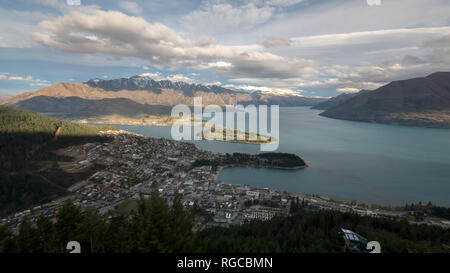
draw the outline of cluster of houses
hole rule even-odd
[[[193,167],[195,160],[209,160],[219,162],[223,155],[197,149],[194,144],[158,138],[151,138],[123,131],[105,131],[100,134],[112,137],[112,141],[104,143],[89,143],[67,148],[66,153],[78,159],[73,163],[73,168],[79,170],[94,168],[99,169],[86,179],[71,186],[68,190],[71,194],[67,196],[4,218],[0,222],[16,230],[24,216],[34,222],[42,215],[55,219],[58,211],[67,199],[80,208],[93,208],[104,214],[115,208],[125,200],[144,198],[148,198],[152,190],[157,189],[162,196],[171,202],[176,194],[180,194],[184,207],[195,206],[203,210],[209,217],[200,219],[197,226],[227,226],[253,220],[268,220],[277,215],[287,215],[294,200],[301,200],[314,208],[335,210],[373,216],[405,216],[392,211],[372,210],[341,202],[336,202],[327,198],[305,195],[295,195],[287,192],[237,185],[246,183],[238,180],[234,185],[219,183],[217,176],[217,170],[209,165]]]
[[[288,200],[288,193],[223,184],[217,178],[217,170],[210,166],[191,167],[195,161],[201,159],[220,161],[221,155],[197,149],[194,144],[169,140],[162,138],[151,138],[122,131],[106,131],[100,133],[106,136],[112,137],[113,141],[102,143],[89,143],[67,148],[65,152],[77,159],[73,164],[72,168],[81,171],[96,167],[98,170],[86,179],[75,184],[68,188],[70,195],[65,197],[4,218],[2,223],[17,229],[21,219],[25,216],[33,222],[42,215],[55,218],[59,210],[66,200],[70,200],[76,206],[83,208],[93,208],[103,214],[115,208],[125,200],[144,198],[149,198],[155,184],[161,196],[171,201],[176,194],[182,196],[184,207],[196,206],[207,212],[210,216],[211,221],[206,225],[222,225],[239,224],[249,219],[258,219],[267,220],[279,213],[286,214],[289,209],[289,204],[286,200],[277,210],[259,205],[247,206],[248,202],[270,200],[274,198]]]

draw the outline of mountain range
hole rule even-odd
[[[34,92],[28,92],[2,100],[1,104],[18,109],[29,110],[60,118],[77,119],[106,115],[135,116],[141,114],[156,114],[163,115],[171,113],[169,107],[179,104],[193,105],[193,97],[202,97],[203,106],[213,104],[222,106],[240,104],[277,104],[281,106],[312,106],[327,99],[288,95],[282,95],[256,91],[251,93],[238,90],[234,90],[215,85],[210,86],[183,82],[173,82],[168,80],[156,81],[146,76],[132,76],[134,77],[109,80],[95,79],[82,83],[57,83]]]
[[[426,77],[395,81],[372,91],[362,90],[358,93],[342,94],[330,99],[313,98],[300,96],[275,94],[266,92],[247,92],[239,90],[234,90],[215,85],[210,86],[183,82],[174,82],[166,80],[156,81],[148,77],[138,76],[109,80],[95,79],[82,83],[57,83],[34,92],[28,92],[12,97],[3,98],[0,103],[14,108],[33,111],[55,117],[72,120],[88,119],[95,121],[97,117],[114,116],[139,119],[149,115],[156,115],[165,116],[170,115],[171,107],[178,104],[193,105],[194,97],[202,97],[203,105],[268,104],[274,104],[282,106],[311,106],[315,109],[325,110],[320,115],[331,118],[359,121],[438,128],[450,128],[450,72],[437,72]]]
[[[438,128],[450,128],[450,72],[438,72],[422,78],[415,78],[406,80],[394,81],[373,91],[364,91],[354,94],[347,94],[338,96],[316,106],[316,109],[323,109],[325,110],[321,115],[326,117],[339,119],[370,122]]]

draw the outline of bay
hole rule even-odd
[[[450,206],[450,130],[399,126],[348,121],[325,118],[319,115],[320,110],[313,110],[308,107],[280,107],[280,144],[277,152],[296,153],[308,163],[309,167],[303,170],[287,170],[237,167],[223,169],[218,178],[223,183],[247,185],[277,189],[298,193],[316,194],[344,200],[389,205],[399,205],[412,202],[431,202],[438,205]],[[194,141],[198,148],[223,153],[241,152],[246,153],[259,153],[259,145],[205,141]],[[171,138],[170,131],[171,127],[151,127],[114,125],[122,129],[154,137]]]

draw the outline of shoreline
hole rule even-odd
[[[181,122],[180,126],[193,127],[202,127],[202,131],[199,135],[201,134],[202,140],[216,141],[223,142],[233,143],[250,144],[258,145],[265,144],[273,144],[278,142],[280,140],[273,138],[256,134],[256,140],[250,140],[251,135],[255,135],[254,133],[242,132],[235,129],[231,129],[225,126],[213,125],[210,124],[206,121],[202,121],[194,119],[189,120],[187,119],[179,119],[173,118],[169,120],[170,116],[161,116],[161,119],[165,119],[165,122],[157,122],[153,120],[149,120],[148,122],[144,122],[140,121],[127,119],[107,120],[98,119],[94,120],[85,119],[75,120],[71,120],[71,122],[84,125],[88,124],[109,125],[126,125],[131,126],[154,127],[166,127],[174,125],[177,122]],[[231,140],[226,139],[225,135],[222,136],[222,134],[218,136],[211,132],[205,134],[205,129],[210,129],[217,126],[219,128],[216,130],[222,130],[224,134],[228,131],[233,131],[235,137]],[[249,140],[238,140],[236,135],[241,133]],[[270,141],[265,139],[273,139]]]
[[[409,203],[394,205],[378,203],[374,203],[363,201],[352,200],[346,199],[338,199],[318,194],[308,193],[293,193],[298,195],[315,196],[319,196],[319,198],[327,200],[337,204],[348,204],[354,202],[359,206],[368,207],[375,207],[390,211],[404,211],[400,208]],[[273,169],[296,170],[301,170],[311,166],[305,162],[305,166],[295,167],[277,167],[263,166],[241,165],[235,164],[219,165],[216,170],[214,174],[214,179],[217,183],[219,180],[219,176],[222,170],[226,168],[241,167],[247,167]],[[129,134],[147,138],[152,138],[152,137],[124,130],[119,130],[117,131],[106,131],[100,133],[113,134]],[[289,191],[279,189],[275,187],[271,189],[283,192],[287,192]],[[247,185],[259,189],[263,189],[257,186]],[[447,208],[447,206],[437,205],[436,206],[444,207]],[[235,185],[240,185],[238,184],[232,184]]]
[[[276,169],[287,170],[302,170],[310,166],[307,164],[303,165],[305,166],[291,167],[279,167],[263,166],[259,166],[240,164],[228,164],[226,165],[222,165],[218,166],[216,171],[215,174],[215,179],[217,182],[221,171],[226,168],[244,167],[249,168],[249,167],[256,168]]]
[[[234,184],[226,183],[219,183],[218,177],[223,168],[234,167],[249,167],[281,169],[303,169],[309,166],[305,163],[296,167],[273,167],[263,163],[257,158],[254,164],[242,163],[233,163],[218,165],[206,164],[219,161],[225,157],[219,153],[199,150],[194,144],[184,143],[170,145],[180,141],[159,139],[123,130],[106,130],[99,132],[99,135],[111,136],[116,140],[105,145],[100,143],[88,145],[80,145],[92,151],[91,156],[81,161],[77,160],[72,163],[78,166],[87,159],[92,164],[105,163],[105,169],[100,170],[98,175],[95,175],[93,182],[105,190],[97,191],[95,195],[90,196],[92,186],[82,183],[74,184],[76,189],[70,194],[61,198],[9,216],[5,218],[8,224],[14,225],[20,222],[22,216],[33,215],[42,209],[49,213],[56,211],[63,203],[59,200],[73,199],[75,205],[83,208],[90,207],[97,209],[103,213],[109,210],[122,201],[136,198],[136,192],[148,191],[150,184],[142,183],[127,185],[126,181],[134,181],[141,175],[151,175],[147,171],[149,162],[157,162],[154,169],[158,169],[159,164],[165,163],[172,154],[177,154],[177,150],[183,149],[193,151],[198,159],[208,161],[203,165],[198,165],[199,169],[194,171],[190,165],[184,165],[183,169],[189,176],[178,176],[185,182],[177,184],[183,190],[194,182],[190,176],[197,175],[197,183],[203,185],[202,179],[215,183],[224,189],[232,189],[232,195],[243,195],[234,190],[243,187],[253,195],[255,191],[265,195],[268,190],[286,198],[306,201],[308,206],[314,209],[322,209],[356,213],[362,215],[377,217],[394,217],[403,218],[413,223],[422,224],[424,223],[449,227],[445,222],[435,220],[429,217],[421,221],[414,220],[405,206],[389,206],[337,199],[321,195],[288,191],[270,187],[254,186],[246,184],[242,182]],[[133,163],[132,165],[124,164],[125,170],[113,164],[116,159],[125,159]],[[156,153],[165,152],[163,156],[142,158],[149,148]],[[222,198],[224,192],[212,190],[212,194]],[[266,160],[275,159],[274,163],[283,164],[283,161],[277,161],[277,157],[269,156]],[[101,202],[100,196],[107,197],[107,203]],[[244,153],[240,158],[237,154],[237,160],[246,160]],[[172,184],[171,178],[167,178],[164,183]],[[111,195],[108,189],[114,189],[115,194]],[[140,137],[151,141],[140,141]],[[155,151],[155,147],[162,149],[161,151]],[[283,154],[288,158],[293,154]],[[117,158],[110,161],[111,156]],[[135,166],[143,166],[137,170]],[[175,167],[175,162],[170,164]],[[209,168],[201,168],[205,165]],[[91,177],[85,181],[91,181]]]

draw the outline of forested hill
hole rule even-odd
[[[44,134],[49,136],[53,136],[57,127],[62,127],[58,136],[93,136],[97,134],[99,130],[105,129],[105,128],[93,126],[85,126],[60,120],[28,111],[9,108],[10,107],[0,106],[0,131],[2,134],[15,134],[19,133],[28,134]]]
[[[58,158],[53,152],[54,150],[76,144],[80,144],[87,141],[108,141],[96,135],[100,130],[113,129],[112,127],[103,127],[85,126],[55,119],[28,111],[18,110],[0,106],[0,216],[27,208],[32,205],[47,202],[53,199],[66,194],[66,188],[86,175],[90,175],[91,169],[83,173],[68,173],[60,168],[59,163],[72,160],[69,158]]]
[[[109,129],[113,127],[106,127],[86,126],[64,121],[27,111],[14,109],[2,106],[0,106],[0,156],[1,162],[0,167],[6,169],[13,169],[18,168],[11,165],[20,165],[25,160],[30,157],[34,150],[44,144],[48,144],[58,138],[58,142],[53,144],[72,143],[70,142],[79,141],[87,137],[95,137],[100,130]]]
[[[368,238],[380,242],[382,253],[421,253],[430,252],[445,253],[449,252],[450,234],[447,230],[434,226],[410,224],[405,220],[372,217],[326,210],[311,210],[305,202],[295,201],[296,206],[291,211],[291,216],[277,216],[268,221],[253,221],[239,226],[206,228],[199,232],[193,232],[194,218],[202,214],[194,209],[184,209],[180,197],[176,195],[171,206],[158,194],[158,190],[152,190],[151,198],[138,201],[137,208],[128,213],[114,210],[102,215],[93,210],[82,210],[68,201],[56,215],[56,224],[46,217],[40,217],[35,226],[25,218],[20,227],[16,236],[5,227],[0,225],[0,253],[64,253],[67,242],[73,239],[81,243],[83,253],[330,253],[344,252],[344,241],[340,232],[341,228],[350,229]]]

